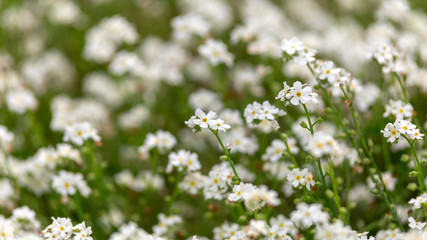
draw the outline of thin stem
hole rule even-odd
[[[369,149],[365,139],[364,134],[360,127],[359,123],[356,116],[352,102],[351,103],[350,101],[349,106],[354,123],[356,127],[356,130],[359,136],[360,136],[360,140],[362,143],[363,148],[366,154],[370,160],[376,171],[381,183],[383,186],[385,192],[387,191],[383,180],[378,167]],[[341,85],[340,88],[345,97],[346,100],[350,100],[350,99],[348,95],[344,89]]]
[[[346,200],[346,207],[348,211],[347,212],[345,224],[349,224],[350,220],[350,215],[351,211],[350,210],[350,206],[349,195],[351,187],[351,170],[349,165],[349,161],[347,158],[344,162],[344,166],[346,175],[346,184],[345,188]]]
[[[153,157],[151,157],[151,165],[152,175],[154,176],[156,174],[157,170],[157,163],[159,155],[159,151],[156,149],[152,150],[154,151],[153,153]]]
[[[404,98],[404,100],[407,104],[409,101],[409,99],[408,99],[405,87],[400,77],[397,73],[394,73],[394,75],[398,81],[399,84]]]
[[[334,201],[336,206],[338,210],[338,212],[342,221],[345,222],[345,215],[341,210],[340,199],[337,188],[337,184],[335,178],[334,166],[331,160],[329,158],[329,171],[331,179],[332,187],[334,194]]]
[[[407,141],[409,144],[414,157],[414,164],[417,170],[417,176],[419,184],[420,189],[420,193],[424,193],[425,191],[425,185],[424,181],[425,179],[420,162],[417,156],[414,145],[414,141],[412,140],[411,140],[405,136],[403,136]]]
[[[75,202],[77,209],[77,213],[80,221],[83,221],[84,219],[84,214],[81,201],[79,193],[75,193],[74,196]]]
[[[298,167],[298,164],[295,158],[291,152],[289,146],[287,142],[287,140],[283,133],[282,133],[280,129],[277,129],[277,131],[282,140],[285,145],[287,149],[287,151],[292,160],[293,164],[294,162],[295,167]]]
[[[93,170],[95,173],[95,175],[99,190],[101,191],[101,195],[102,195],[105,189],[104,183],[101,174],[99,165],[95,157],[92,146],[90,143],[91,142],[86,141],[85,143],[88,154],[92,165]]]
[[[170,199],[170,202],[168,208],[168,214],[170,214],[174,203],[178,195],[179,191],[179,184],[181,181],[182,176],[182,172],[178,170],[178,175],[176,181],[176,182],[172,195]]]
[[[326,102],[331,108],[337,119],[339,124],[344,132],[348,140],[356,150],[358,154],[360,159],[363,159],[364,157],[360,151],[358,146],[349,131],[349,130],[342,120],[340,111],[338,110],[332,102],[325,88],[321,85],[314,72],[311,66],[308,63],[307,66],[312,74],[318,82],[319,86],[325,97]],[[397,215],[396,210],[391,206],[389,198],[388,193],[385,186],[382,181],[382,189],[368,166],[366,166],[367,170],[372,181],[374,182],[379,193],[382,196],[391,212],[395,221],[398,225],[399,229],[403,231],[404,230],[399,218]],[[378,169],[374,161],[370,158],[376,169]],[[380,179],[382,178],[378,171],[377,171]]]
[[[235,168],[234,164],[232,160],[229,152],[225,147],[223,143],[218,134],[218,131],[213,130],[210,128],[209,128],[214,135],[215,135],[219,142],[222,148],[224,153],[226,154],[227,158],[228,161],[234,173],[235,177],[236,177],[238,182],[240,183],[241,180]]]
[[[312,136],[314,133],[314,131],[312,123],[310,118],[309,113],[307,109],[305,104],[302,104],[303,107],[308,121],[309,126],[309,130]]]
[[[317,159],[319,173],[320,173],[322,184],[325,192],[328,188],[328,187],[326,183],[324,172],[323,172],[321,164],[320,159]],[[328,196],[326,196],[326,198],[331,209],[334,217],[337,218],[338,216],[338,215],[333,205]],[[339,207],[338,210],[339,212]]]

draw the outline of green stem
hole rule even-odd
[[[308,63],[307,66],[315,78],[318,82],[319,86],[325,97],[324,99],[331,108],[335,115],[338,122],[345,134],[348,140],[356,150],[358,154],[360,159],[363,159],[364,157],[360,151],[358,146],[354,140],[347,127],[342,120],[340,111],[337,109],[330,99],[326,89],[322,86],[320,82],[317,78],[311,66]],[[387,191],[385,186],[382,181],[382,189],[379,184],[373,175],[368,165],[366,167],[369,173],[370,178],[374,182],[379,193],[382,196],[391,212],[392,212],[393,217],[398,226],[400,230],[404,230],[399,218],[397,215],[396,211],[391,205]],[[378,169],[374,161],[373,162],[371,158],[371,163],[372,161],[377,170]],[[382,178],[378,170],[377,172],[381,180]]]
[[[170,201],[168,209],[168,215],[172,214],[171,213],[172,208],[175,201],[178,195],[179,191],[179,184],[181,181],[182,176],[182,172],[178,170],[178,174],[175,185],[172,195],[170,199]]]
[[[417,176],[419,184],[420,189],[420,193],[424,193],[426,188],[425,185],[424,179],[425,181],[425,179],[420,162],[417,156],[417,154],[414,146],[414,142],[415,141],[411,140],[405,136],[402,136],[406,139],[410,146],[412,153],[413,153],[414,161],[415,168],[416,168],[418,173]]]
[[[280,129],[277,129],[277,131],[282,140],[285,145],[287,149],[287,151],[292,160],[292,161],[297,168],[299,167],[297,162],[295,158],[291,152],[289,146],[287,142],[287,140],[283,133],[282,133]]]
[[[303,107],[308,121],[309,126],[309,130],[312,136],[314,133],[314,131],[312,123],[310,118],[309,113],[307,109],[305,104],[302,104]]]
[[[349,224],[350,222],[350,215],[351,211],[350,210],[350,206],[349,195],[351,187],[351,172],[350,165],[348,159],[346,159],[344,163],[345,170],[346,174],[346,185],[345,189],[346,199],[346,207],[348,211],[347,212],[345,224]]]
[[[79,193],[75,193],[74,196],[76,206],[77,210],[78,218],[79,216],[79,221],[83,221],[84,219],[84,214],[81,201]]]
[[[325,193],[328,188],[327,184],[326,183],[324,172],[323,172],[321,164],[320,159],[317,159],[319,173],[320,173],[322,183]],[[336,219],[338,216],[338,215],[334,207],[333,206],[332,202],[331,202],[329,197],[326,196],[326,198],[327,200],[333,215]],[[338,210],[339,212],[339,207]]]
[[[97,184],[102,196],[104,196],[103,195],[105,188],[100,169],[99,165],[95,157],[91,143],[88,141],[85,142],[85,143],[87,150],[92,166],[93,170],[95,173]]]
[[[345,215],[341,210],[340,199],[337,188],[337,184],[335,178],[334,166],[331,160],[329,158],[329,169],[331,180],[332,187],[334,194],[334,201],[339,214],[342,221],[345,222]]]
[[[219,142],[223,150],[223,151],[226,155],[228,161],[233,171],[235,176],[237,179],[237,180],[239,184],[241,180],[235,168],[234,164],[232,160],[229,152],[225,147],[223,143],[218,134],[218,131],[213,130],[210,128],[209,128],[214,135],[215,135]]]
[[[405,87],[400,77],[397,73],[394,73],[394,75],[398,81],[399,84],[404,98],[404,100],[407,104],[409,101],[409,99],[408,99]]]
[[[154,177],[157,171],[157,163],[159,156],[159,151],[156,149],[154,149],[153,152],[153,156],[151,158],[151,164],[152,176]]]

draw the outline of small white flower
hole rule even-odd
[[[202,128],[207,128],[211,125],[215,123],[215,118],[216,120],[217,115],[215,112],[211,111],[210,110],[207,114],[200,109],[199,108],[195,110],[195,116],[197,117],[192,120],[194,124],[199,126]]]
[[[300,51],[304,49],[303,42],[301,42],[297,37],[293,37],[290,39],[283,39],[281,45],[280,44],[280,49],[285,52],[289,55],[293,55],[298,51]]]
[[[231,128],[231,126],[227,124],[226,125],[222,119],[215,119],[217,120],[213,120],[210,126],[211,129],[215,130],[222,131],[226,132],[226,130]]]

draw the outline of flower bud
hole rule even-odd
[[[343,183],[343,179],[341,177],[337,177],[336,180],[337,185],[341,185]]]
[[[307,125],[305,121],[302,121],[300,124],[301,127],[306,128],[307,128]]]
[[[331,199],[335,198],[334,197],[334,192],[332,190],[328,189],[325,191],[326,196]]]
[[[409,183],[407,187],[410,191],[416,191],[418,187],[416,183]]]
[[[405,154],[404,153],[401,157],[401,161],[404,162],[405,162],[405,163],[410,161],[410,159],[409,155]]]

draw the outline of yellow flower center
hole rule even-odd
[[[392,135],[396,135],[397,133],[396,129],[395,131],[394,129],[392,132]]]
[[[203,122],[207,122],[207,118],[203,118],[202,120]]]
[[[220,52],[218,51],[214,51],[213,54],[214,57],[216,58],[220,57]]]
[[[301,178],[301,176],[296,176],[296,180],[298,180],[298,182]]]
[[[297,92],[296,95],[297,97],[301,97],[302,93],[301,92]]]

